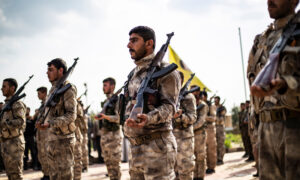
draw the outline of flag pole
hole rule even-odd
[[[246,84],[245,75],[244,64],[243,51],[242,44],[241,31],[240,27],[238,28],[239,32],[240,47],[241,53],[242,67],[243,78],[244,84],[245,102],[247,99],[247,95]]]

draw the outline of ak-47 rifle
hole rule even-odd
[[[5,105],[1,111],[0,114],[0,119],[1,119],[4,113],[5,112],[11,110],[14,103],[19,100],[26,96],[26,94],[25,93],[21,94],[27,84],[31,79],[34,75],[31,75],[27,81],[22,85],[12,97],[6,105],[5,103]]]
[[[176,110],[178,110],[179,109],[181,100],[189,93],[190,93],[188,90],[189,87],[191,82],[195,75],[195,73],[191,74],[191,76],[182,88],[181,88],[178,99],[176,106]],[[199,90],[199,87],[194,87],[198,89],[193,90],[194,93],[196,91]]]
[[[69,76],[73,71],[76,65],[79,58],[75,58],[74,61],[74,63],[72,65],[62,77],[63,78],[60,78],[53,91],[49,96],[49,97],[45,103],[40,110],[38,120],[41,124],[44,124],[44,122],[49,113],[51,108],[55,106],[57,104],[56,99],[65,93],[71,86],[71,84],[69,83],[65,85],[64,86],[65,82]],[[48,107],[48,110],[45,115],[45,112],[47,107]]]
[[[289,21],[289,22],[285,28],[284,28],[281,36],[277,41],[274,46],[269,53],[269,56],[268,61],[261,71],[259,73],[255,79],[250,89],[252,94],[255,95],[256,91],[256,86],[261,87],[264,91],[268,91],[272,88],[271,85],[271,81],[275,78],[278,67],[279,62],[281,53],[286,46],[288,44],[292,43],[295,39],[295,37],[300,35],[299,26],[298,28],[298,23],[292,22],[295,18],[299,18],[300,14],[299,11],[294,18]]]
[[[84,114],[87,114],[89,109],[91,105],[91,104],[87,106],[84,110]]]
[[[157,53],[152,61],[152,64],[151,64],[146,76],[143,80],[138,90],[136,98],[136,103],[133,108],[130,114],[129,118],[134,120],[138,122],[137,115],[143,113],[144,105],[144,97],[145,93],[153,94],[157,92],[157,90],[152,89],[148,86],[158,78],[162,77],[170,73],[176,69],[177,65],[173,63],[170,65],[158,71],[157,70],[158,67],[164,56],[169,44],[171,39],[174,34],[173,32],[169,34],[167,34],[168,38],[165,44],[163,44],[161,48]]]
[[[123,85],[119,90],[114,93],[104,104],[100,113],[95,117],[100,118],[101,118],[101,114],[105,114],[107,108],[110,107],[118,101],[118,96],[121,92],[124,87]]]
[[[87,94],[87,88],[84,93],[82,93],[78,98],[78,100],[79,98],[80,100],[83,95],[86,96]]]

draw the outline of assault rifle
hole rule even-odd
[[[0,114],[0,119],[1,119],[4,113],[5,112],[11,110],[14,103],[19,100],[26,96],[26,94],[25,93],[21,94],[27,84],[31,79],[34,75],[31,75],[27,81],[22,85],[12,97],[6,105],[5,103],[5,105],[1,111]]]
[[[118,96],[121,92],[124,87],[123,85],[117,92],[116,92],[105,102],[101,111],[96,117],[99,118],[101,118],[101,114],[105,114],[107,108],[112,106],[112,105],[118,101]]]
[[[170,65],[158,71],[157,70],[158,67],[164,56],[169,44],[171,39],[174,34],[173,32],[169,34],[167,34],[168,38],[165,44],[163,44],[161,48],[157,53],[152,61],[152,64],[151,64],[146,76],[143,80],[138,90],[136,98],[136,103],[133,108],[130,114],[129,118],[138,121],[137,116],[138,114],[142,114],[143,113],[144,105],[144,97],[145,93],[153,94],[157,92],[158,90],[151,89],[149,86],[154,81],[158,78],[162,77],[170,73],[176,69],[177,65],[173,63]]]
[[[181,100],[189,93],[191,93],[187,91],[187,90],[191,82],[195,75],[195,73],[191,74],[191,76],[182,88],[181,88],[178,99],[176,106],[176,110],[177,110],[179,109]],[[198,86],[198,90],[200,90],[199,88]],[[196,91],[195,89],[194,91]]]
[[[219,118],[221,116],[221,112],[224,110],[226,110],[225,105],[224,107],[225,100],[221,103],[220,107],[218,107],[216,111],[216,114]]]
[[[65,85],[64,85],[66,81],[69,76],[73,71],[79,59],[80,58],[76,58],[75,57],[74,62],[72,65],[62,77],[63,78],[60,78],[56,85],[54,90],[53,91],[49,96],[49,97],[45,103],[40,110],[38,120],[41,124],[43,124],[50,111],[51,108],[55,106],[58,102],[57,103],[57,99],[61,96],[70,88],[71,88],[71,84],[69,83]],[[45,113],[47,107],[49,107],[47,112]]]
[[[87,114],[89,109],[91,105],[91,104],[87,106],[84,110],[84,114]]]
[[[271,90],[271,81],[275,78],[278,67],[279,62],[281,53],[286,46],[288,44],[292,43],[295,39],[295,37],[300,35],[300,32],[298,27],[297,29],[298,23],[293,22],[294,18],[299,18],[300,14],[299,12],[298,12],[295,17],[291,20],[289,22],[285,28],[284,28],[281,36],[277,41],[274,46],[270,51],[268,61],[261,71],[259,73],[255,79],[250,89],[251,89],[251,93],[255,95],[256,91],[255,85],[256,86],[261,87],[264,91],[268,91]]]

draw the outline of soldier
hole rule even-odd
[[[81,179],[82,169],[82,140],[83,138],[81,133],[80,128],[82,121],[84,121],[84,111],[79,99],[77,99],[77,117],[75,121],[76,128],[75,133],[75,138],[74,155],[74,180],[79,180]]]
[[[299,36],[294,35],[290,39],[280,54],[278,68],[274,69],[276,76],[271,83],[271,89],[265,90],[258,86],[252,86],[251,91],[255,113],[259,115],[259,155],[259,176],[261,180],[269,180],[282,179],[289,180],[300,179],[300,155],[299,157],[300,142],[298,139],[300,135],[300,123],[299,83],[299,75],[300,69],[298,48],[299,50]],[[268,0],[268,9],[270,17],[275,20],[268,28],[265,32],[255,38],[255,42],[249,55],[248,70],[248,77],[250,86],[262,68],[267,62],[270,51],[281,36],[284,29],[287,28],[288,22],[291,24],[299,24],[300,20],[300,13],[295,14],[295,9],[299,2],[298,0]]]
[[[4,169],[3,159],[1,153],[0,154],[0,172],[2,172],[5,168]],[[0,102],[0,113],[2,109],[4,105],[4,103],[3,102]],[[1,146],[0,144],[0,148],[1,150]]]
[[[48,133],[48,129],[45,129],[37,128],[36,138],[37,142],[38,155],[38,159],[41,164],[42,168],[42,171],[44,175],[42,179],[43,180],[48,180],[50,179],[49,174],[49,164],[48,164],[46,148]],[[35,115],[34,114],[34,119],[36,119],[39,115],[39,110],[43,107],[46,100],[47,94],[47,88],[45,87],[39,87],[37,90],[39,100],[41,100],[41,105],[39,109]]]
[[[248,125],[249,123],[250,107],[250,102],[248,99],[245,103],[245,110],[244,114],[245,113],[243,122],[244,122],[245,129],[244,130],[245,135],[244,133],[245,138],[244,136],[247,145],[246,146],[249,156],[247,160],[246,161],[246,162],[250,162],[254,161],[254,157],[253,154],[251,141],[249,133],[249,129]]]
[[[210,174],[215,173],[215,170],[217,158],[217,151],[216,146],[217,148],[216,139],[216,129],[215,125],[216,117],[216,107],[215,105],[211,103],[211,101],[207,99],[207,93],[205,90],[201,92],[201,97],[203,102],[204,101],[208,106],[208,110],[206,118],[206,133],[207,137],[206,146],[206,159],[207,165],[206,174]]]
[[[84,109],[84,115],[82,120],[80,124],[80,129],[82,136],[82,141],[81,145],[82,153],[82,172],[87,172],[88,170],[89,161],[88,144],[88,118],[86,114],[87,114],[88,109]],[[79,101],[80,105],[81,103],[82,108],[84,108],[82,101]]]
[[[153,85],[155,85],[157,90],[157,94],[155,97],[151,95],[147,96],[149,101],[144,103],[146,107],[147,111],[144,111],[143,114],[138,114],[138,121],[130,118],[126,119],[124,128],[125,134],[129,139],[131,152],[130,167],[129,173],[132,179],[153,179],[170,180],[175,178],[175,174],[174,169],[176,153],[176,141],[172,131],[172,118],[175,112],[176,103],[180,89],[180,79],[178,71],[173,71],[173,72],[156,80]],[[145,77],[154,56],[155,40],[155,33],[151,28],[144,26],[139,26],[132,29],[129,33],[129,42],[127,46],[136,66],[129,77],[128,87],[125,87],[125,94],[129,95],[125,113],[129,117],[130,113],[135,102],[136,94],[144,77]],[[163,67],[167,64],[166,63],[162,63],[158,66]],[[159,101],[159,105],[155,103]]]
[[[19,180],[23,179],[23,158],[24,154],[25,144],[23,133],[26,125],[25,121],[26,107],[24,103],[19,100],[14,103],[10,111],[5,111],[1,119],[0,133],[1,141],[1,152],[3,159],[6,172],[9,180]],[[6,98],[4,103],[7,104],[12,97],[16,91],[18,85],[16,79],[8,78],[3,80],[2,88],[1,89],[3,94]]]
[[[173,119],[173,133],[176,139],[178,149],[177,149],[175,169],[176,179],[185,180],[193,180],[193,171],[195,167],[194,144],[194,136],[193,125],[196,120],[196,100],[193,94],[189,93],[181,100],[180,105],[180,109],[174,114]],[[181,79],[181,85],[184,79],[182,72],[179,72]]]
[[[44,124],[37,122],[37,127],[45,128],[49,128],[48,133],[47,151],[49,166],[50,167],[49,171],[50,179],[53,180],[67,180],[73,180],[74,152],[75,135],[74,132],[76,128],[75,124],[75,120],[77,115],[77,99],[76,101],[77,92],[76,87],[71,83],[71,87],[64,92],[60,97],[56,99],[57,103],[54,107],[49,107],[49,112],[47,116]],[[52,85],[52,87],[49,92],[49,96],[54,91],[56,84],[63,77],[67,70],[67,66],[64,60],[57,58],[48,63],[48,70],[47,72],[48,78]],[[70,84],[67,80],[64,85]]]
[[[214,99],[215,104],[217,109],[216,118],[216,132],[217,150],[217,165],[219,165],[224,164],[223,159],[225,152],[225,118],[226,110],[224,106],[220,104],[220,97],[218,96],[217,95]]]
[[[245,131],[246,127],[245,125],[246,123],[244,121],[246,113],[244,112],[246,112],[246,108],[245,103],[241,103],[240,106],[240,112],[238,114],[239,123],[239,127],[242,139],[243,145],[245,149],[245,155],[244,153],[243,158],[249,157],[249,149],[247,145],[248,145],[247,142]],[[246,133],[248,133],[248,129],[247,129]],[[248,123],[247,126],[248,127]]]
[[[206,142],[207,138],[205,128],[206,130],[206,118],[208,110],[208,106],[205,102],[201,100],[201,94],[200,90],[193,93],[195,95],[197,104],[197,120],[194,124],[195,144],[195,148],[196,164],[194,172],[194,180],[203,180],[206,172]]]
[[[117,98],[111,101],[112,103],[107,106],[104,113],[100,113],[100,115],[95,117],[98,120],[102,120],[102,126],[100,130],[101,136],[101,145],[102,155],[107,168],[108,174],[111,180],[119,180],[121,177],[121,172],[120,168],[122,148],[121,144],[122,140],[122,136],[120,126],[120,119],[118,113],[118,108],[117,103],[118,99]],[[112,78],[107,78],[103,80],[103,91],[107,98],[102,104],[102,109],[103,106],[109,99],[114,98],[113,94],[115,87],[116,81]]]

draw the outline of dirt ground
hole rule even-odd
[[[229,153],[225,154],[224,161],[224,165],[217,166],[216,173],[206,176],[204,180],[255,180],[259,178],[253,178],[252,173],[253,175],[256,171],[253,166],[255,162],[249,163],[245,163],[246,158],[241,158],[244,152],[236,152],[234,153]],[[106,180],[110,179],[105,176],[106,172],[106,167],[102,164],[95,164],[90,166],[88,172],[82,174],[82,180]],[[24,172],[24,180],[38,180],[42,177],[42,173],[39,171],[28,170]],[[122,180],[129,180],[128,168],[129,170],[128,163],[122,163]],[[0,175],[0,180],[4,180],[8,179],[3,171]]]

